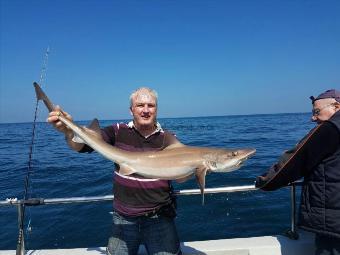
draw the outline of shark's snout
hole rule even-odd
[[[237,165],[238,167],[240,166],[247,160],[252,156],[255,154],[256,150],[257,149],[250,148],[248,149],[243,149],[239,151],[238,150],[239,161]]]
[[[256,149],[251,148],[249,149],[243,149],[239,151],[240,160],[242,161],[246,161],[249,158],[255,154],[256,150]]]
[[[239,156],[240,154],[241,159],[245,159],[245,160],[249,158],[250,157],[255,154],[256,150],[257,149],[250,148],[248,149],[243,149],[239,151]]]

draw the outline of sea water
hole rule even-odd
[[[180,141],[188,145],[227,148],[242,148],[249,147],[256,148],[256,154],[246,162],[244,166],[238,170],[230,173],[212,173],[206,177],[206,187],[211,188],[215,187],[253,185],[256,177],[267,170],[278,158],[283,151],[292,147],[315,125],[310,122],[310,115],[306,113],[254,115],[211,117],[179,118],[159,119],[163,127],[176,134]],[[193,241],[256,236],[281,234],[290,228],[290,191],[288,187],[272,192],[254,191],[205,195],[205,205],[201,206],[201,195],[179,196],[176,223],[181,241]],[[32,171],[30,175],[29,197],[53,198],[108,195],[112,195],[113,164],[96,153],[78,154],[67,147],[63,136],[46,123],[37,123],[33,150]],[[105,246],[111,231],[112,201],[91,203],[48,205],[26,207],[25,227],[26,249],[91,247]],[[21,199],[24,195],[24,181],[27,173],[33,123],[12,124],[0,124],[0,201],[14,197]],[[0,249],[15,249],[18,235],[17,210],[15,206],[0,207]],[[174,183],[174,188],[178,190],[198,188],[195,178],[183,183]],[[112,120],[102,120],[101,127],[117,122]],[[79,125],[87,125],[89,121],[80,121]],[[26,228],[29,222],[30,229]]]

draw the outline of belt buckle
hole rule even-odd
[[[156,209],[151,210],[153,211],[144,214],[144,216],[149,217],[151,217],[157,214],[157,213]]]

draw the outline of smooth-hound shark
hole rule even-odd
[[[58,119],[65,124],[68,128],[72,130],[77,140],[89,146],[107,159],[120,165],[119,173],[123,175],[129,175],[133,173],[149,178],[168,180],[181,180],[195,174],[203,196],[204,192],[206,171],[217,172],[229,172],[238,169],[256,150],[251,148],[241,149],[225,149],[187,146],[182,144],[167,147],[164,150],[147,152],[129,152],[118,148],[107,143],[102,139],[99,124],[96,118],[88,128],[79,126],[72,121],[64,117],[60,111]],[[55,107],[37,83],[34,84],[37,100],[43,100],[50,113]]]

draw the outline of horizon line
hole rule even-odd
[[[231,117],[242,116],[247,116],[266,115],[277,115],[296,114],[306,114],[310,112],[288,112],[286,113],[264,113],[244,114],[239,114],[219,115],[199,116],[192,116],[172,117],[161,117],[157,118],[158,120],[163,119],[175,119],[194,118],[207,118],[222,117],[226,117],[233,116]],[[25,121],[21,122],[0,122],[0,124],[18,124],[33,123],[33,121]],[[130,118],[121,118],[117,119],[97,119],[100,121],[107,121],[111,120],[120,121],[133,120]],[[73,120],[75,122],[91,121],[91,120],[95,119],[94,117],[93,119]],[[37,121],[37,123],[48,123],[45,121]]]

